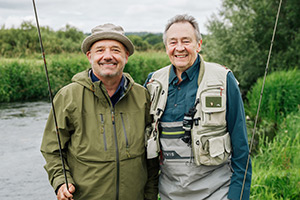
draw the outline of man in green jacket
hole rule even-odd
[[[92,29],[92,34],[85,39],[82,44],[82,50],[86,55],[91,65],[91,69],[86,70],[75,75],[72,79],[72,83],[62,88],[56,95],[53,102],[55,107],[59,133],[69,186],[69,190],[67,190],[61,163],[53,114],[51,111],[46,125],[41,147],[41,151],[46,161],[45,168],[48,174],[50,182],[57,194],[59,200],[69,199],[94,200],[106,199],[127,200],[157,199],[158,172],[159,168],[157,158],[147,160],[145,156],[145,129],[151,122],[149,111],[149,95],[145,88],[135,83],[129,74],[122,73],[129,56],[133,54],[134,50],[133,44],[125,35],[122,27],[111,24],[103,24]]]

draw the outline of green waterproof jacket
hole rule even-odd
[[[149,113],[149,95],[145,88],[135,83],[131,77],[125,73],[124,74],[128,82],[125,93],[113,107],[102,82],[98,81],[93,83],[89,75],[91,70],[87,70],[77,74],[72,79],[72,83],[62,88],[56,95],[53,102],[56,114],[63,155],[65,162],[68,182],[74,184],[76,189],[74,196],[74,200],[128,200],[157,199],[157,195],[158,173],[159,167],[157,159],[147,160],[145,156],[145,128],[151,121]],[[60,158],[55,125],[53,115],[51,111],[46,125],[41,147],[41,151],[46,161],[45,168],[48,174],[50,183],[55,190],[65,182]]]

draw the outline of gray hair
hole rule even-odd
[[[181,15],[177,15],[170,19],[165,27],[165,30],[163,34],[163,41],[166,46],[166,34],[169,29],[173,24],[183,22],[187,22],[191,24],[194,28],[195,32],[196,40],[198,42],[202,39],[198,24],[195,18],[192,16],[185,14]]]

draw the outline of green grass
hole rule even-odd
[[[300,200],[300,158],[299,154],[300,150],[300,110],[287,116],[283,121],[276,135],[272,141],[262,142],[259,145],[259,150],[252,160],[253,168],[253,174],[251,190],[251,199],[269,200],[285,199],[296,200]],[[264,141],[266,140],[261,138],[260,141]]]

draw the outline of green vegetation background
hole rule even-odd
[[[296,200],[300,199],[300,158],[299,154],[300,146],[300,95],[299,91],[300,83],[300,20],[300,5],[298,0],[283,1],[275,39],[258,122],[252,154],[253,174],[251,189],[251,199],[287,199]],[[233,0],[223,0],[222,7],[217,15],[210,17],[207,26],[209,33],[203,36],[202,54],[206,60],[220,63],[225,65],[231,69],[239,81],[246,111],[248,132],[250,142],[253,132],[253,126],[262,85],[263,76],[269,49],[279,0],[251,0],[247,1]],[[48,100],[48,91],[36,27],[32,22],[25,21],[20,27],[7,29],[3,25],[0,32],[0,102],[43,100]],[[89,67],[89,63],[84,54],[80,52],[80,46],[83,39],[88,35],[71,26],[67,25],[64,29],[55,31],[48,27],[41,27],[41,29],[52,89],[54,94],[64,85],[68,84],[74,74]],[[131,56],[124,70],[130,73],[137,83],[143,84],[148,74],[153,71],[169,64],[169,60],[164,50],[161,33],[127,33],[137,49],[135,54]]]

